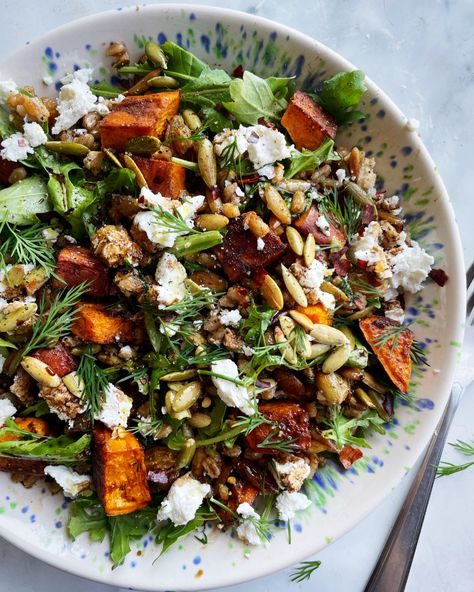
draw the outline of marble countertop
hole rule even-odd
[[[352,61],[385,90],[407,116],[419,119],[422,137],[438,166],[452,199],[461,231],[466,263],[474,259],[474,235],[471,222],[474,209],[471,193],[474,182],[471,147],[474,130],[472,107],[474,103],[474,76],[473,72],[474,38],[471,25],[474,21],[474,3],[469,0],[314,0],[310,3],[296,0],[227,0],[226,7],[238,9],[279,21],[313,36]],[[474,550],[472,546],[474,469],[436,481],[406,590],[410,592],[472,592],[474,585]],[[308,583],[298,585],[289,582],[290,569],[248,584],[227,588],[228,592],[280,592],[284,590],[358,592],[363,589],[410,485],[410,474],[376,510],[351,532],[317,555],[323,564]],[[2,0],[2,34],[0,38],[0,55],[6,55],[29,40],[71,20],[102,10],[136,4],[125,0],[42,0]],[[49,592],[54,589],[72,592],[105,592],[114,589],[69,575],[41,563],[0,539],[0,591],[5,592]],[[448,437],[449,441],[471,438],[474,432],[474,384],[464,396]],[[443,459],[460,462],[458,455],[448,447]],[[196,4],[219,4],[214,0],[209,2],[194,0]]]

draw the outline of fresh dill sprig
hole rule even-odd
[[[153,437],[161,431],[164,425],[164,422],[162,418],[151,418],[153,417],[145,418],[141,417],[141,418],[136,419],[136,423],[134,427],[129,428],[129,431],[136,434],[139,434],[145,437]]]
[[[23,229],[19,229],[16,225],[12,226],[5,219],[0,226],[0,233],[3,233],[2,243],[0,247],[0,268],[6,268],[5,258],[8,256],[16,263],[21,264],[31,264],[44,270],[48,276],[52,275],[56,266],[54,254],[52,247],[48,246],[41,232],[49,227],[46,224],[38,223]]]
[[[437,469],[437,476],[447,476],[464,470],[474,465],[474,460],[458,465],[444,461],[440,463]],[[458,440],[454,443],[449,444],[458,451],[466,456],[474,456],[474,441],[468,442]]]
[[[161,207],[153,210],[156,224],[161,227],[162,232],[167,233],[197,234],[202,232],[192,227],[191,227],[179,211],[175,210],[175,213]]]
[[[43,296],[40,302],[38,312],[38,321],[32,325],[32,334],[29,340],[21,351],[21,355],[25,356],[35,349],[47,347],[69,334],[72,325],[77,317],[78,309],[76,308],[82,299],[88,288],[88,282],[82,282],[82,283],[68,290],[64,289],[57,293],[49,306],[45,297]]]
[[[328,426],[328,429],[322,431],[322,436],[327,439],[334,441],[338,450],[340,450],[347,444],[364,447],[371,448],[371,447],[364,437],[359,437],[354,435],[359,428],[366,429],[370,427],[374,429],[381,434],[385,433],[383,426],[385,422],[377,413],[375,410],[366,410],[358,418],[349,418],[344,415],[343,410],[339,407],[333,407],[330,418],[321,422]]]
[[[222,151],[220,157],[220,164],[221,168],[226,169],[233,169],[240,178],[246,171],[247,167],[247,163],[242,157],[242,155],[238,149],[237,138],[234,138]]]
[[[321,565],[321,561],[316,560],[314,561],[305,561],[300,563],[295,570],[290,576],[291,582],[300,583],[309,580],[312,575]]]
[[[406,331],[410,331],[409,327],[403,323],[399,325],[393,325],[387,326],[379,336],[375,338],[373,343],[377,349],[381,349],[387,345],[391,345],[390,346],[391,353],[397,348],[399,341],[401,335]]]
[[[376,308],[380,308],[382,295],[378,288],[359,276],[352,279],[348,283],[350,286],[350,288],[355,288],[355,290],[359,292],[365,296],[367,301],[367,306],[372,306]]]
[[[340,199],[336,187],[330,193],[326,193],[318,204],[318,209],[321,214],[332,214],[336,220],[341,230],[345,230],[346,236],[351,237],[357,232],[361,222],[362,211],[360,207],[351,196],[344,196]]]
[[[256,447],[263,449],[267,449],[267,448],[281,452],[291,453],[299,449],[299,445],[296,443],[299,438],[280,438],[280,428],[276,427],[271,429],[264,439]]]
[[[104,397],[104,391],[109,383],[109,377],[106,371],[98,366],[95,358],[92,353],[92,348],[89,343],[82,354],[77,373],[84,385],[84,391],[82,397],[83,401],[86,403],[92,419],[99,413],[102,406],[102,402]]]
[[[426,356],[424,347],[416,340],[414,340],[411,346],[410,351],[410,356],[413,364],[417,366],[421,366],[425,365],[429,366]]]

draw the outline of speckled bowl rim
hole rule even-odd
[[[356,68],[353,64],[325,45],[305,34],[272,20],[235,10],[212,6],[179,4],[140,5],[140,10],[151,11],[156,17],[162,12],[175,12],[178,19],[183,11],[198,13],[200,17],[225,21],[237,19],[243,24],[251,26],[261,26],[263,30],[274,30],[283,35],[291,35],[292,39],[303,45],[309,54],[313,52],[338,65],[339,69],[350,70]],[[465,305],[464,262],[460,237],[451,203],[446,189],[439,175],[433,172],[431,181],[444,206],[446,217],[446,242],[452,255],[453,263],[449,270],[450,282],[456,283],[455,302],[450,302],[455,309],[452,315],[453,321],[450,325],[446,340],[462,342]],[[130,585],[130,579],[126,583],[120,576],[120,571],[89,575],[85,573],[87,565],[71,557],[59,557],[55,560],[53,553],[25,540],[17,541],[13,530],[0,522],[0,536],[25,552],[63,571],[114,586]],[[240,570],[229,571],[214,579],[213,588],[237,584],[270,574],[306,558],[320,550],[319,546],[303,552],[292,552],[290,546],[288,554],[268,565],[249,562],[239,575]],[[383,501],[402,479],[403,474],[388,473],[384,486],[374,493],[364,507],[359,507],[355,516],[347,518],[333,533],[333,541],[349,531]],[[93,26],[96,20],[118,12],[109,10],[78,19],[54,29],[17,50],[1,61],[0,65],[42,47],[52,34],[74,32],[77,27]],[[372,81],[372,80],[365,78],[370,94],[376,94],[386,110],[402,128],[408,120],[390,98]],[[450,349],[437,387],[444,395],[444,404],[448,399],[456,364],[456,350]],[[424,450],[445,407],[441,403],[430,415],[424,430],[420,430]],[[435,164],[420,138],[417,134],[411,141],[419,151],[419,156],[432,171],[436,170]],[[199,583],[186,581],[181,585],[177,573],[177,584],[180,590],[196,590],[202,588]],[[141,589],[158,590],[157,585],[137,582]],[[122,9],[121,14],[137,10],[136,5]]]

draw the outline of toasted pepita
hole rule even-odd
[[[174,77],[163,75],[155,76],[147,80],[147,86],[155,88],[170,88],[174,89],[179,87],[179,83]]]
[[[322,398],[324,402],[332,405],[341,404],[346,399],[349,394],[349,385],[343,378],[336,373],[325,374],[321,372],[322,373],[316,373],[315,380],[315,384],[318,389],[317,395],[318,399]]]
[[[324,361],[322,365],[322,373],[329,374],[335,372],[341,368],[347,361],[350,355],[352,348],[349,342],[346,343],[335,348],[328,356]]]
[[[203,214],[197,216],[195,220],[197,227],[206,230],[217,230],[223,228],[228,225],[229,219],[225,215],[217,214]]]
[[[291,248],[297,256],[302,256],[304,248],[304,243],[303,239],[300,234],[294,227],[288,226],[285,231],[288,242]]]
[[[305,264],[308,269],[312,264],[315,258],[315,249],[316,245],[314,236],[310,232],[306,238],[303,251],[303,256]]]
[[[165,54],[162,49],[158,44],[153,41],[148,41],[145,46],[145,52],[148,58],[153,64],[162,68],[163,69],[167,69],[167,59]]]
[[[148,185],[141,171],[136,163],[128,154],[124,154],[123,158],[125,166],[131,170],[135,173],[137,183],[140,188],[148,188]]]
[[[313,328],[310,333],[313,338],[319,343],[336,346],[341,345],[348,343],[347,337],[339,330],[333,327],[327,325],[321,324],[314,324]]]
[[[336,298],[336,300],[347,302],[351,299],[339,288],[330,282],[324,280],[321,284],[321,288],[322,290],[331,294]]]
[[[200,174],[207,187],[211,188],[215,186],[217,181],[217,168],[216,159],[212,142],[206,138],[199,142],[198,153],[198,165]]]
[[[153,136],[137,136],[129,139],[125,144],[125,151],[133,154],[144,155],[150,155],[159,150],[161,145],[161,141],[157,138]]]
[[[284,305],[284,299],[281,290],[278,285],[271,276],[267,274],[260,288],[260,292],[268,305],[277,310],[281,310]]]
[[[264,190],[264,195],[267,207],[276,217],[281,223],[286,224],[291,224],[291,214],[286,204],[281,195],[275,187],[271,183],[266,183]]]
[[[199,412],[192,414],[188,420],[188,424],[195,428],[200,429],[209,426],[212,420],[209,415],[202,413]]]
[[[192,369],[188,369],[188,370],[172,372],[162,376],[161,379],[166,382],[175,382],[180,381],[187,380],[196,376],[196,370]]]
[[[80,399],[83,397],[85,390],[85,384],[83,380],[76,371],[74,371],[62,377],[62,381],[71,394],[75,396]]]
[[[295,277],[289,271],[284,265],[281,265],[282,275],[283,280],[288,291],[297,304],[303,307],[307,307],[308,305],[307,298],[305,294],[303,289]]]
[[[119,168],[123,168],[122,164],[118,158],[116,156],[110,149],[104,147],[103,151],[104,153],[109,159],[113,164]]]
[[[192,132],[197,131],[202,125],[201,119],[199,117],[195,112],[190,109],[185,109],[182,114],[184,120],[186,124]]]
[[[37,312],[37,305],[34,303],[28,303],[16,301],[9,304],[2,309],[0,313],[0,332],[13,332],[16,327],[28,320]]]
[[[47,364],[36,358],[30,356],[26,356],[21,360],[21,365],[26,372],[40,384],[51,388],[55,388],[59,386],[61,382],[60,378]]]
[[[304,314],[298,311],[294,310],[290,310],[289,313],[290,315],[293,319],[295,321],[301,326],[308,331],[310,331],[313,329],[314,325],[313,321],[308,317]]]
[[[174,397],[171,402],[172,410],[176,413],[184,411],[190,408],[198,399],[202,392],[202,386],[201,382],[197,381],[193,381],[184,385],[180,390],[176,392]]]
[[[90,151],[90,149],[84,145],[75,142],[57,141],[50,141],[45,143],[45,146],[47,149],[60,154],[65,154],[71,156],[85,157]]]

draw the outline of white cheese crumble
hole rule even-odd
[[[411,246],[406,245],[404,249],[396,255],[390,258],[390,263],[392,271],[392,276],[390,279],[391,284],[394,289],[402,289],[407,292],[416,293],[422,289],[422,283],[427,277],[431,269],[431,266],[434,262],[434,258],[423,250],[416,241],[412,241]]]
[[[0,81],[0,102],[3,102],[7,100],[9,96],[14,94],[19,90],[16,84],[11,78],[6,80]]]
[[[174,481],[157,514],[157,520],[160,521],[170,519],[176,527],[186,524],[193,519],[204,499],[209,493],[211,489],[210,485],[202,483],[193,477],[190,472]]]
[[[252,507],[249,503],[245,502],[239,505],[236,510],[237,514],[243,519],[236,530],[238,537],[246,543],[252,545],[265,545],[269,542],[261,539],[256,526],[260,520],[260,516]]]
[[[6,138],[1,143],[2,148],[0,155],[3,159],[15,162],[26,159],[28,154],[34,154],[34,148],[47,142],[47,136],[39,124],[35,122],[24,124],[24,133],[17,132]]]
[[[44,474],[52,477],[63,490],[64,495],[69,498],[74,498],[82,491],[91,486],[91,477],[87,475],[82,475],[63,465],[53,466],[49,465],[44,468]]]
[[[245,344],[242,347],[242,351],[244,355],[249,357],[253,355],[255,352],[254,348],[251,347]]]
[[[10,400],[6,399],[0,399],[0,426],[3,426],[6,420],[14,415],[17,411],[16,407],[12,404]]]
[[[342,183],[347,179],[345,170],[341,168],[340,168],[336,170],[336,173],[335,173],[339,183]]]
[[[213,361],[210,368],[213,373],[223,375],[231,380],[214,376],[210,377],[217,390],[217,394],[225,404],[231,407],[236,407],[247,415],[253,415],[255,411],[250,395],[246,387],[234,383],[232,380],[240,381],[237,364],[229,359]]]
[[[122,347],[121,347],[118,353],[119,357],[125,360],[129,360],[132,359],[133,355],[133,351],[131,347],[132,346],[127,345]]]
[[[257,170],[259,177],[263,177],[269,179],[267,180],[271,180],[274,178],[275,174],[275,167],[271,165],[265,165],[265,166]]]
[[[42,236],[45,240],[46,241],[50,243],[55,243],[58,239],[60,234],[58,230],[51,228],[46,228],[42,230]]]
[[[333,295],[321,290],[321,285],[324,280],[326,275],[329,275],[329,271],[324,263],[316,259],[315,259],[309,268],[308,267],[299,279],[300,284],[311,299],[312,304],[316,303],[318,300],[328,309],[334,308],[335,304],[335,299]]]
[[[351,246],[351,251],[354,257],[358,260],[367,262],[368,267],[372,269],[380,278],[387,278],[391,276],[390,268],[387,263],[386,255],[384,249],[380,246],[379,241],[382,235],[382,229],[380,225],[377,221],[372,221],[366,228],[362,236],[357,234],[353,236],[350,242]]]
[[[121,390],[111,383],[108,383],[107,387],[104,390],[104,398],[100,412],[95,414],[94,419],[103,423],[111,429],[118,427],[126,427],[132,406],[133,400],[129,397]]]
[[[400,307],[401,308],[397,308],[385,310],[384,317],[388,318],[401,324],[403,324],[403,323],[405,319],[405,314],[402,308]]]
[[[186,294],[186,287],[184,281],[187,277],[186,270],[174,255],[170,253],[164,253],[158,263],[155,274],[155,278],[158,284],[157,295],[157,299],[162,306],[168,306],[182,300]]]
[[[300,458],[295,461],[280,463],[276,461],[273,462],[275,476],[280,486],[291,491],[289,492],[299,491],[303,485],[304,481],[310,474],[310,466],[302,459]]]
[[[4,371],[3,370],[4,364],[6,360],[6,358],[2,355],[0,353],[0,372]],[[4,299],[2,298],[0,298],[0,310],[5,306],[2,306],[2,301],[4,301]],[[6,304],[6,301],[5,302]]]
[[[307,508],[311,505],[311,502],[304,493],[283,491],[276,499],[275,505],[280,519],[285,521],[293,519],[297,511],[303,510]]]
[[[324,215],[319,215],[316,221],[316,225],[322,232],[325,236],[330,236],[330,225],[327,219]]]
[[[90,89],[88,82],[91,78],[92,74],[92,69],[80,69],[60,80],[63,84],[59,92],[57,108],[59,114],[55,121],[52,131],[53,134],[57,134],[72,127],[79,119],[88,113],[93,111],[97,111],[97,98]]]
[[[216,154],[220,156],[225,148],[236,141],[236,156],[247,153],[249,159],[254,165],[257,170],[262,168],[266,165],[287,158],[291,156],[290,150],[286,143],[285,136],[277,130],[259,124],[247,127],[242,125],[236,130],[225,129],[214,138],[214,146]]]
[[[222,325],[236,328],[239,327],[240,322],[242,317],[238,309],[232,310],[224,310],[220,312],[219,316],[219,320]]]
[[[173,206],[173,201],[169,198],[164,196],[159,192],[155,193],[146,187],[142,187],[140,193],[138,202],[141,208],[147,209],[151,209],[160,208],[165,209],[171,211]]]
[[[259,251],[263,251],[265,247],[265,243],[263,239],[260,237],[258,237],[257,240],[257,250]]]

